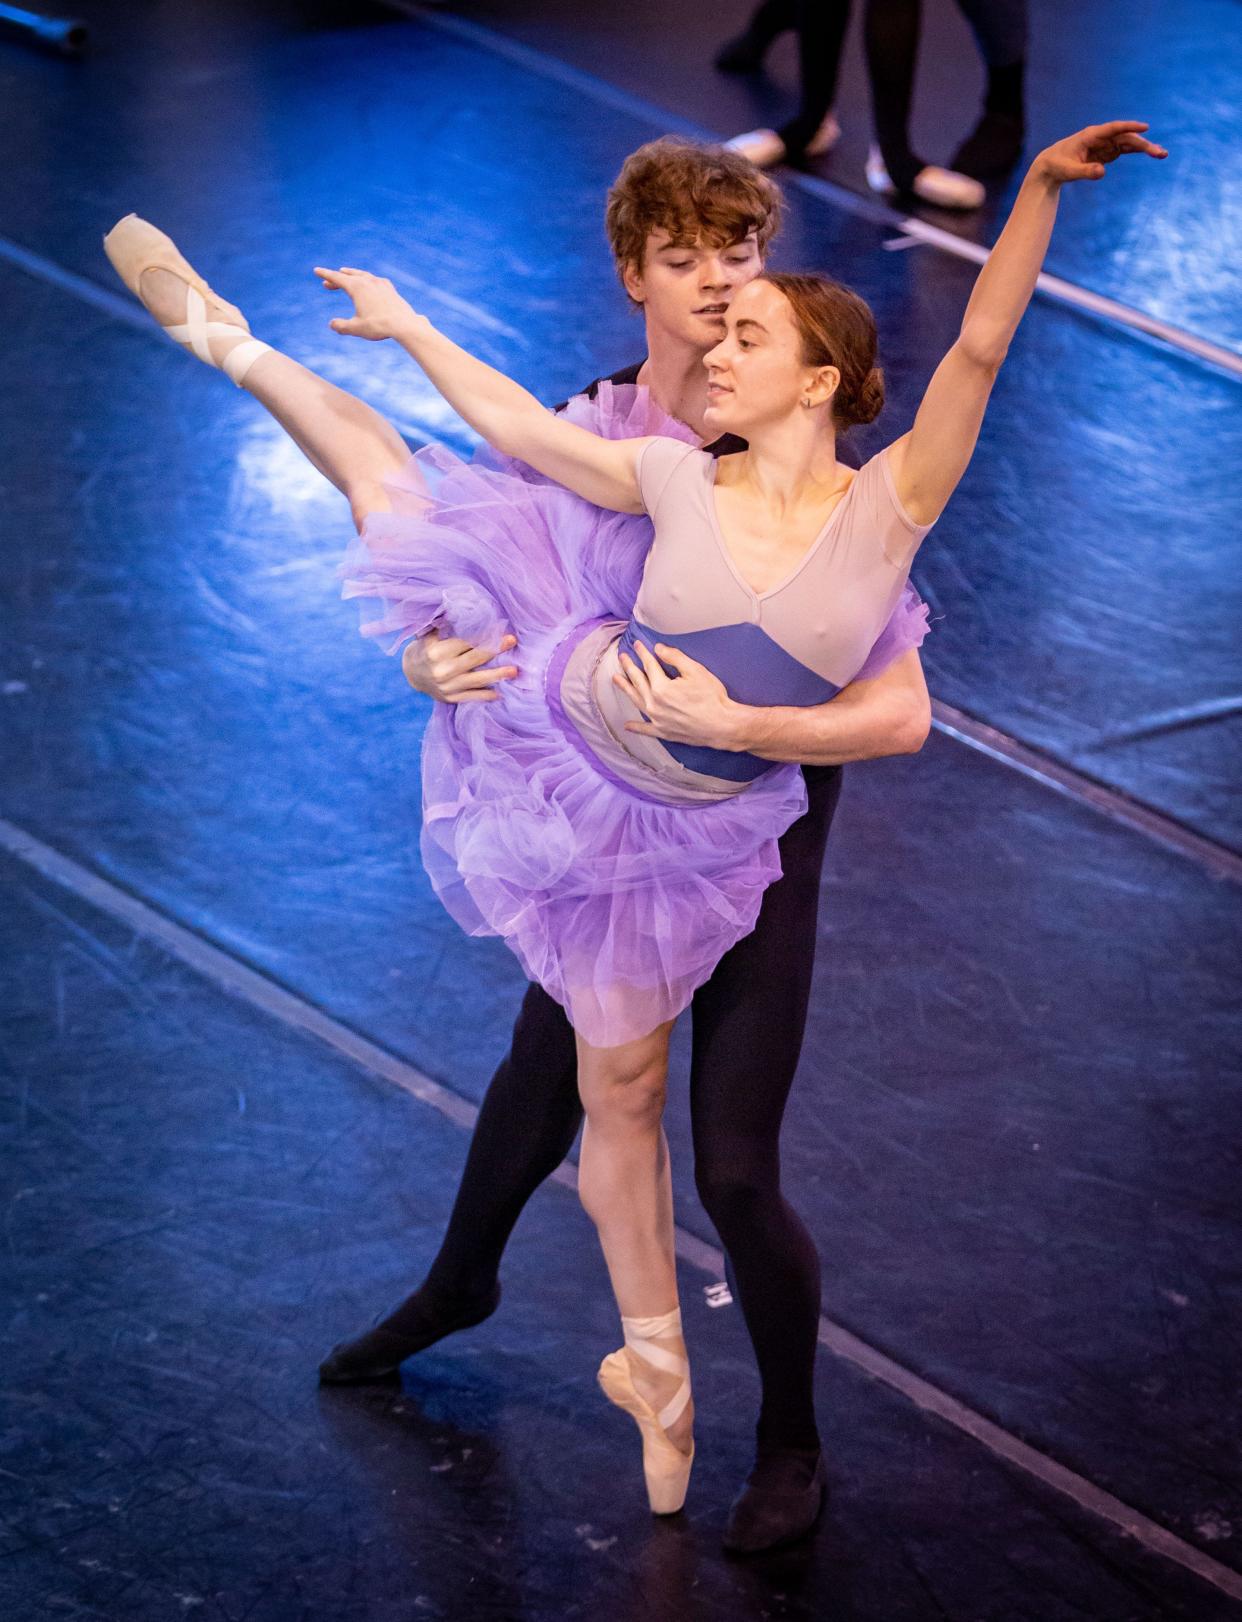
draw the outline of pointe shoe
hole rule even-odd
[[[130,291],[149,309],[140,289],[140,278],[146,271],[158,269],[170,271],[186,283],[186,320],[170,325],[157,322],[170,339],[197,355],[202,361],[224,371],[239,388],[252,363],[273,347],[251,336],[248,321],[235,306],[220,298],[190,265],[165,233],[133,213],[122,218],[103,238],[104,249],[115,270]],[[211,354],[209,339],[235,336],[246,340],[232,346],[218,363]],[[207,320],[206,312],[209,299],[222,312],[224,319]]]
[[[691,1397],[688,1359],[652,1343],[658,1335],[680,1334],[680,1311],[676,1310],[657,1318],[623,1319],[627,1344],[603,1359],[596,1379],[610,1401],[630,1414],[639,1426],[642,1439],[644,1476],[650,1509],[654,1515],[674,1514],[684,1506],[694,1456],[694,1443],[685,1454],[669,1438],[666,1427],[672,1425],[684,1410]],[[636,1355],[659,1369],[682,1376],[681,1384],[670,1400],[658,1413],[634,1386],[631,1357]]]
[[[908,189],[922,200],[937,207],[961,210],[971,210],[980,207],[986,199],[986,190],[980,182],[955,171],[928,164],[918,172]],[[897,190],[889,175],[879,148],[871,146],[866,165],[866,178],[871,190],[881,193],[891,193]]]

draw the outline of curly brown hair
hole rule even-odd
[[[628,156],[608,193],[605,223],[618,274],[623,278],[626,269],[642,270],[648,237],[653,231],[664,230],[677,245],[694,246],[702,243],[722,247],[741,241],[754,231],[761,258],[780,226],[783,199],[778,185],[745,158],[724,148],[671,136],[648,142]]]

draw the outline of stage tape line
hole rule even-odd
[[[681,134],[700,141],[719,142],[726,137],[643,98],[623,90],[540,49],[528,46],[482,24],[422,7],[416,0],[381,0],[387,8],[470,45],[491,52],[536,75],[557,82],[599,103],[656,127],[662,133]],[[1126,304],[1046,271],[1038,274],[1036,289],[1052,300],[1086,312],[1102,320],[1141,333],[1214,365],[1235,377],[1242,377],[1242,354]],[[946,253],[980,264],[987,260],[991,249],[877,200],[868,199],[834,181],[782,167],[780,181],[843,210],[887,228],[894,228]]]
[[[1190,859],[1214,878],[1242,884],[1242,854],[1200,834],[1173,818],[1020,741],[968,713],[933,697],[931,701],[933,726],[938,731],[1082,805],[1089,806],[1108,818]]]
[[[58,851],[6,819],[0,817],[0,848],[42,877],[136,931],[232,997],[313,1038],[365,1070],[393,1084],[464,1129],[473,1129],[478,1107],[420,1069],[153,906],[135,894]],[[1179,1565],[1227,1595],[1242,1600],[1242,1575],[1190,1544],[1154,1520],[1022,1440],[827,1317],[820,1316],[818,1339],[829,1351],[1006,1461],[1162,1558]],[[674,1231],[678,1256],[715,1282],[725,1277],[722,1251],[679,1226]],[[566,1161],[551,1180],[576,1190],[576,1174]]]

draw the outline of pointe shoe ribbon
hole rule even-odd
[[[185,321],[168,325],[156,322],[171,340],[189,349],[206,363],[224,371],[239,388],[250,366],[273,347],[251,336],[248,322],[239,309],[220,298],[189,264],[166,234],[133,213],[122,218],[103,239],[104,251],[123,282],[145,306],[140,289],[140,277],[149,270],[162,269],[173,273],[186,283],[187,308]],[[217,362],[211,354],[209,340],[213,337],[244,337]],[[207,320],[208,298],[234,320]]]
[[[688,1358],[654,1343],[659,1336],[681,1335],[681,1318],[679,1308],[669,1313],[651,1318],[622,1317],[626,1345],[603,1360],[596,1378],[608,1399],[631,1415],[638,1424],[642,1438],[644,1475],[650,1509],[656,1514],[672,1514],[683,1508],[694,1456],[694,1444],[684,1453],[668,1438],[667,1429],[683,1413],[691,1397]],[[680,1384],[668,1402],[658,1411],[635,1388],[630,1353],[667,1372],[681,1377]]]

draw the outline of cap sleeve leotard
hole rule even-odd
[[[933,525],[916,523],[900,504],[885,449],[862,465],[805,553],[784,578],[765,592],[753,591],[735,566],[718,520],[714,489],[717,461],[709,453],[671,439],[653,437],[640,453],[637,472],[644,508],[652,519],[655,539],[645,564],[634,612],[616,648],[636,658],[635,642],[672,644],[713,671],[736,701],[752,705],[815,705],[831,699],[858,675],[894,610],[918,547]],[[669,743],[662,748],[689,771],[736,783],[753,780],[773,764],[750,754]],[[613,660],[603,657],[593,684],[600,710],[624,740],[641,736],[624,732],[624,721],[634,718],[633,706],[611,682]]]

